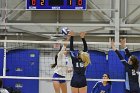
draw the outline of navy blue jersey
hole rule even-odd
[[[84,62],[81,61],[83,60],[81,60],[76,57],[72,57],[72,61],[74,73],[75,75],[75,73],[80,75],[84,75],[85,73],[86,68],[84,66]]]
[[[117,49],[116,51],[115,51],[118,56],[120,59],[123,65],[125,66],[126,78],[125,84],[126,90],[135,91],[139,89],[138,77],[138,73],[137,72],[131,64],[130,66],[127,62],[122,56]],[[125,50],[127,56],[130,57],[131,55],[127,47]]]
[[[73,45],[73,36],[71,36],[70,41],[70,55],[72,60],[73,68],[73,76],[71,82],[71,86],[77,88],[81,88],[87,86],[87,84],[85,74],[86,67],[84,67],[84,63],[80,58],[79,60],[78,56],[74,50]],[[83,43],[84,47],[84,50],[82,51],[87,52],[87,44],[84,38],[82,38]]]
[[[93,88],[91,93],[110,93],[111,87],[111,86],[108,82],[106,86],[104,86],[102,82],[97,82]]]
[[[84,75],[85,73],[86,67],[84,67],[84,62],[80,59],[78,57],[74,50],[73,45],[73,36],[71,36],[70,41],[70,54],[72,61],[74,73],[81,75]],[[84,38],[82,38],[83,43],[84,47],[84,50],[82,51],[87,52],[87,44]]]

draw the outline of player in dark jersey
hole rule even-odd
[[[120,59],[122,63],[125,67],[126,77],[125,85],[126,89],[126,93],[140,93],[139,90],[138,74],[137,72],[139,67],[139,62],[136,56],[132,55],[131,54],[126,46],[125,42],[126,44],[126,39],[121,39],[121,45],[125,50],[126,55],[129,57],[128,62],[127,62],[115,47],[113,40],[111,43],[112,48],[116,53]]]
[[[108,78],[109,80],[110,78],[109,74],[103,74],[102,80],[103,79],[107,79],[105,80],[103,80],[101,83],[100,81],[95,84],[93,88],[91,93],[110,93],[111,89],[111,81],[107,81]]]
[[[72,61],[73,67],[73,74],[71,82],[71,85],[72,93],[87,93],[87,84],[86,80],[85,73],[86,68],[90,62],[89,54],[87,53],[88,49],[87,48],[87,44],[84,38],[85,34],[85,32],[81,32],[80,35],[81,38],[83,42],[84,48],[84,50],[83,51],[79,51],[77,55],[75,50],[74,52],[73,44],[74,34],[75,33],[71,31],[70,34],[71,35],[70,40],[70,53]]]

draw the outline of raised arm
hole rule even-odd
[[[74,51],[73,44],[74,36],[74,32],[72,31],[69,32],[70,38],[70,51]]]
[[[74,37],[74,32],[72,31],[69,32],[70,38],[70,53],[71,57],[76,57],[76,55],[74,51],[73,41]]]
[[[73,45],[73,41],[74,37],[72,35],[70,38],[70,51],[74,51]]]
[[[127,62],[120,53],[116,48],[113,40],[111,42],[111,46],[112,48],[115,52],[116,53],[120,60],[123,64],[124,66],[125,64],[125,66],[129,64]]]
[[[70,36],[67,36],[66,40],[65,40],[63,45],[58,54],[58,56],[61,55],[63,55],[65,51],[68,44],[68,42],[70,38]]]
[[[131,55],[131,54],[126,46],[126,38],[122,38],[124,39],[120,39],[120,41],[121,47],[125,49],[125,52],[128,57],[132,56]]]
[[[82,51],[87,52],[88,51],[87,42],[86,44],[85,35],[86,33],[85,32],[81,32],[80,35],[81,38],[83,42],[84,48],[84,50]]]
[[[115,51],[118,56],[120,60],[124,60],[123,56],[122,56],[118,50],[116,49]]]
[[[57,65],[60,66],[66,66],[66,63],[61,61],[65,61],[64,60],[66,56],[67,51],[66,50],[69,39],[69,37],[68,35],[66,40],[65,40],[63,45],[61,49],[57,55]],[[65,56],[64,57],[64,55],[65,55]]]

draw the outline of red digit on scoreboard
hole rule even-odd
[[[31,5],[35,6],[36,4],[36,0],[31,0]]]
[[[78,0],[78,6],[81,6],[82,4],[82,0]]]

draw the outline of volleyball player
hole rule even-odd
[[[83,51],[79,51],[77,56],[76,54],[73,47],[75,46],[73,46],[74,32],[71,31],[70,34],[71,35],[70,40],[70,54],[72,59],[73,69],[73,75],[71,81],[71,85],[72,93],[87,93],[87,84],[86,80],[85,73],[86,68],[90,62],[89,54],[87,53],[88,49],[87,48],[87,44],[84,37],[85,37],[85,32],[80,33],[80,36],[83,42],[84,48],[84,50]]]
[[[3,87],[3,83],[1,78],[0,81],[0,93],[10,93],[5,89]]]
[[[65,78],[67,72],[71,72],[66,70],[68,70],[67,61],[68,61],[67,57],[67,53],[66,48],[67,44],[64,44],[62,48],[61,48],[59,52],[55,57],[55,64],[52,65],[52,68],[54,68],[54,73],[53,78]],[[63,93],[67,93],[67,88],[66,81],[64,80],[53,80],[53,84],[55,91],[55,93],[60,93],[61,90],[62,92]],[[67,42],[69,39],[69,35],[67,38]]]
[[[131,54],[126,46],[126,39],[121,39],[121,45],[125,50],[126,55],[129,57],[128,62],[124,59],[117,49],[116,49],[113,40],[111,43],[112,48],[116,53],[120,59],[122,63],[125,67],[125,71],[126,73],[125,76],[126,74],[125,83],[126,93],[140,93],[139,90],[138,74],[137,72],[139,67],[139,62],[136,56],[132,55]]]
[[[102,79],[106,79],[101,82],[97,82],[94,86],[91,93],[110,93],[111,89],[111,81],[107,81],[107,79],[111,79],[110,78],[109,74],[103,74],[103,75]]]

